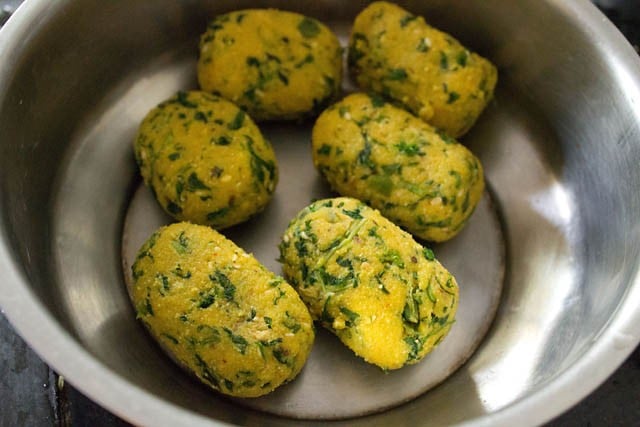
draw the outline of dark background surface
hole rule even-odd
[[[4,316],[0,313],[0,426],[96,426],[115,427],[130,426],[126,422],[101,408],[68,384],[44,363],[24,342],[15,332]],[[640,426],[640,345],[617,371],[603,384],[579,404],[551,422],[546,426]],[[634,46],[636,50],[640,50],[640,0],[593,0],[618,27]],[[19,0],[6,2],[6,9],[0,8],[0,26],[6,21]]]

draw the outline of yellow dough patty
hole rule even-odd
[[[428,25],[423,17],[414,15],[396,5],[382,1],[372,3],[356,17],[350,39],[348,63],[351,72],[361,89],[382,94],[394,100],[427,122],[454,137],[459,137],[468,131],[491,99],[497,80],[497,69],[487,60],[467,49],[451,36]]]
[[[301,370],[310,352],[315,336],[311,317],[307,309],[294,289],[281,278],[268,271],[253,257],[211,228],[183,222],[161,228],[143,245],[132,268],[134,282],[130,292],[138,317],[172,358],[212,388],[228,395],[240,397],[256,397],[270,392],[280,385],[293,379]]]
[[[453,237],[462,229],[482,196],[484,188],[483,170],[480,161],[465,147],[411,114],[384,101],[380,97],[361,94],[352,94],[323,112],[315,123],[312,134],[312,148],[314,165],[340,195],[358,198],[379,210],[388,218],[420,238],[432,241],[444,241]]]
[[[458,289],[455,279],[434,257],[433,252],[414,241],[411,236],[382,216],[379,212],[352,198],[336,198],[316,201],[302,211],[292,220],[281,241],[280,249],[285,277],[296,289],[309,308],[312,316],[340,338],[343,343],[368,362],[387,370],[418,362],[446,336],[454,320],[458,301]]]
[[[198,79],[201,89],[218,94],[238,104],[256,120],[293,119],[319,112],[331,102],[340,89],[342,74],[342,56],[338,39],[324,24],[312,18],[295,13],[270,9],[252,9],[233,12],[216,17],[209,25],[205,33],[201,36],[198,66]]]
[[[178,220],[184,220],[221,229],[243,222],[263,209],[270,200],[278,179],[278,170],[274,152],[269,142],[264,139],[260,131],[248,115],[232,103],[220,97],[203,92],[194,91],[179,93],[150,111],[141,123],[134,145],[135,156],[145,183],[149,187],[164,210]]]

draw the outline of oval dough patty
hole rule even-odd
[[[238,11],[216,17],[209,25],[200,42],[200,55],[198,63],[198,78],[200,86],[203,90],[216,93],[236,103],[244,109],[256,120],[295,119],[320,112],[331,102],[340,89],[342,74],[342,63],[341,48],[337,38],[328,27],[316,20],[296,13],[269,9],[251,9]]]
[[[255,258],[209,227],[184,222],[164,227],[154,233],[142,247],[132,268],[134,282],[130,292],[138,317],[147,327],[153,336],[175,360],[209,386],[225,394],[241,397],[253,397],[266,394],[282,384],[291,380],[300,372],[310,352],[315,337],[312,321],[307,309],[293,288],[282,279],[265,269]]]
[[[348,61],[350,71],[362,90],[380,93],[396,101],[427,122],[454,137],[459,137],[468,131],[491,99],[497,80],[497,69],[487,60],[468,50],[451,36],[428,25],[423,17],[414,15],[395,5],[385,2],[373,2],[355,18],[350,41]]]
[[[446,336],[454,320],[458,301],[458,289],[455,279],[434,257],[432,252],[414,241],[411,236],[382,216],[379,212],[352,198],[336,198],[316,201],[301,211],[291,222],[284,234],[280,247],[285,277],[296,289],[308,307],[313,317],[338,336],[342,342],[367,361],[384,369],[395,369],[418,362]]]
[[[352,94],[323,112],[316,122],[312,134],[313,163],[336,191],[345,196],[355,197],[378,209],[388,218],[420,238],[433,241],[443,241],[454,237],[462,228],[474,210],[483,193],[484,185],[483,171],[480,161],[465,147],[411,114],[384,101],[380,98],[363,94]]]
[[[135,156],[145,183],[149,187],[164,210],[178,220],[184,220],[221,229],[243,222],[263,209],[270,200],[278,179],[278,170],[274,152],[269,142],[264,139],[260,131],[248,115],[232,103],[222,98],[203,92],[194,91],[179,93],[150,111],[141,123],[134,145]]]

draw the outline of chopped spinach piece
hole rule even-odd
[[[460,173],[454,170],[450,170],[449,173],[449,175],[453,177],[455,181],[455,188],[458,189],[461,187],[462,181],[462,177]]]
[[[257,58],[253,56],[250,56],[246,58],[246,64],[249,66],[258,67],[260,66],[260,62]]]
[[[347,308],[347,307],[343,306],[339,307],[340,312],[346,316],[348,320],[345,323],[347,327],[349,327],[354,326],[356,322],[360,316],[359,314]]]
[[[164,296],[166,292],[170,291],[171,286],[168,278],[165,274],[158,273],[156,277],[159,279],[161,284],[160,293]]]
[[[373,147],[367,135],[363,133],[364,139],[364,146],[362,150],[358,153],[357,160],[358,163],[364,166],[366,166],[372,169],[375,169],[376,164],[372,161],[371,156]]]
[[[215,301],[215,292],[213,288],[206,291],[201,291],[199,292],[200,300],[198,304],[198,307],[204,309],[210,307]]]
[[[179,91],[176,96],[176,101],[181,105],[188,108],[196,108],[199,106],[198,105],[188,100],[188,93],[183,91]]]
[[[431,227],[442,228],[450,226],[452,221],[451,217],[443,219],[437,220],[428,221],[423,218],[422,216],[419,216],[415,219],[417,220],[417,224],[422,227]]]
[[[226,146],[231,144],[231,140],[228,136],[222,135],[216,140],[215,144],[217,145]]]
[[[227,301],[233,301],[234,299],[236,288],[233,284],[225,274],[218,270],[213,274],[209,274],[209,279],[213,282],[219,284],[223,289],[223,295]]]
[[[408,75],[405,69],[401,68],[396,68],[388,70],[387,79],[394,81],[400,81],[405,80],[407,79]]]
[[[350,44],[348,51],[347,60],[349,69],[358,70],[359,68],[358,61],[359,61],[367,55],[364,50],[359,48],[358,35],[362,37],[359,40],[364,41],[365,46],[368,46],[368,41],[364,35],[356,33],[352,36],[354,41]]]
[[[402,258],[402,256],[397,250],[390,249],[380,256],[380,261],[386,264],[394,265],[400,268],[404,268],[405,264]]]
[[[320,148],[317,149],[317,154],[322,155],[330,155],[332,147],[331,146],[327,144],[323,144]]]
[[[287,356],[289,356],[289,352],[285,349],[281,347],[277,347],[272,350],[272,353],[275,359],[280,363],[289,366],[294,362]]]
[[[194,115],[194,120],[201,121],[206,124],[208,121],[206,115],[201,111],[197,111]]]
[[[433,261],[435,260],[435,256],[433,250],[429,249],[431,248],[423,248],[423,256],[429,261]]]
[[[404,28],[405,27],[411,22],[417,19],[419,17],[418,16],[410,14],[408,14],[403,17],[403,18],[400,19],[400,26]]]
[[[210,326],[206,325],[199,325],[197,328],[200,338],[196,343],[200,345],[206,346],[219,343],[221,340],[220,331],[215,327]]]
[[[410,157],[417,156],[424,156],[425,154],[420,149],[419,144],[413,144],[407,143],[404,141],[402,141],[397,144],[394,144],[394,147],[401,153],[405,155]]]
[[[449,64],[447,55],[442,51],[440,51],[440,68],[443,70],[448,70],[449,68]]]
[[[404,341],[409,347],[408,361],[417,360],[423,347],[425,339],[417,335],[412,336],[404,337]]]
[[[299,62],[295,64],[295,68],[300,68],[306,64],[309,64],[314,62],[314,58],[312,54],[311,55],[310,53],[306,55],[304,59],[303,59]]]
[[[182,208],[174,202],[173,201],[169,201],[167,204],[166,208],[169,213],[173,215],[178,215],[182,212]]]
[[[288,85],[289,84],[289,80],[287,76],[281,71],[279,71],[278,70],[277,75],[279,79],[284,85]]]
[[[314,269],[310,274],[310,283],[319,283],[324,286],[330,288],[334,291],[338,291],[346,289],[348,287],[355,287],[357,281],[352,270],[346,275],[342,277],[336,276],[328,273],[324,267]]]
[[[183,230],[179,235],[177,239],[172,240],[172,245],[176,252],[180,254],[184,254],[189,252],[189,239],[185,236],[185,232]]]
[[[295,334],[296,333],[300,330],[302,326],[286,311],[285,314],[285,319],[281,322],[284,326]]]
[[[237,351],[244,355],[249,344],[249,342],[245,338],[240,335],[233,334],[233,331],[225,327],[222,329],[226,332]]]
[[[342,209],[342,212],[346,215],[354,219],[362,219],[363,217],[360,212],[360,208],[356,208],[353,210]]]
[[[201,370],[201,377],[215,388],[220,390],[220,381],[216,374],[214,373],[208,365],[202,358],[201,356],[196,353],[195,356],[196,364]]]
[[[320,319],[321,321],[326,323],[330,325],[331,324],[333,323],[334,319],[330,314],[329,311],[329,304],[332,297],[333,296],[329,295],[324,302],[323,307],[323,308]]]
[[[457,54],[456,59],[457,64],[461,66],[461,67],[465,67],[467,64],[467,62],[469,55],[468,53],[465,49]]]
[[[187,182],[189,191],[204,190],[209,190],[209,188],[204,182],[200,180],[195,172],[192,172],[189,176]]]
[[[212,222],[214,222],[225,216],[230,210],[230,208],[229,207],[225,207],[212,212],[207,213],[207,221]]]
[[[458,100],[460,97],[460,96],[457,92],[451,91],[450,93],[449,91],[449,96],[447,102],[447,104],[451,104]]]
[[[241,110],[237,112],[237,113],[233,120],[229,123],[227,124],[227,128],[230,130],[236,130],[240,129],[243,125],[245,117],[245,112]]]
[[[441,327],[445,326],[447,324],[449,315],[448,314],[442,317],[437,316],[436,314],[432,312],[431,315],[431,324],[433,324],[437,325]]]
[[[167,333],[162,333],[161,336],[166,339],[170,341],[175,345],[178,345],[179,343],[178,339],[177,339],[173,336]]]
[[[416,300],[413,295],[413,291],[412,290],[406,301],[402,314],[404,321],[414,325],[419,324],[420,320],[419,315],[419,306]]]
[[[446,143],[449,144],[454,144],[458,142],[455,139],[451,137],[443,131],[442,130],[438,130],[437,133],[440,138]]]
[[[375,93],[369,93],[368,95],[374,108],[378,108],[384,106],[386,102],[384,98],[381,96]]]
[[[189,279],[191,277],[192,273],[189,271],[184,271],[180,265],[175,266],[177,267],[171,272],[174,274],[178,277],[185,279]]]
[[[273,161],[266,161],[256,153],[253,147],[254,142],[252,138],[245,134],[245,138],[247,142],[247,148],[250,153],[251,157],[251,165],[253,176],[261,183],[265,182],[265,171],[267,172],[270,181],[274,181],[276,172],[276,167]]]
[[[305,38],[312,38],[316,36],[320,33],[321,29],[318,23],[315,19],[304,17],[300,22],[297,27],[301,35]]]

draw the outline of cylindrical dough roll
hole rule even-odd
[[[311,316],[293,288],[281,278],[268,271],[253,257],[211,228],[187,223],[174,223],[155,232],[142,247],[132,268],[134,281],[130,292],[138,317],[171,357],[209,386],[225,394],[241,397],[253,397],[263,395],[295,377],[301,370],[310,352],[315,337]]]
[[[328,27],[316,20],[296,13],[271,9],[251,9],[232,12],[216,17],[209,25],[200,42],[200,55],[198,65],[198,81],[203,90],[219,94],[241,106],[256,120],[293,119],[319,113],[332,101],[340,90],[342,74],[342,63],[341,48],[337,38]]]
[[[385,2],[373,2],[355,18],[350,41],[348,61],[350,71],[362,90],[380,93],[398,102],[422,119],[453,137],[459,137],[469,130],[492,97],[497,80],[497,69],[487,60],[468,50],[451,36],[428,25],[423,17],[414,15],[396,5]]]
[[[285,277],[296,289],[309,308],[312,316],[340,338],[343,343],[368,362],[389,370],[418,362],[446,336],[454,320],[458,302],[458,289],[455,279],[433,256],[433,252],[414,241],[411,236],[382,216],[379,212],[352,198],[337,198],[316,201],[302,211],[292,220],[283,237],[280,248]]]
[[[384,101],[380,98],[363,94],[352,94],[323,112],[314,125],[312,136],[313,163],[338,193],[362,200],[379,210],[388,218],[420,238],[433,241],[442,241],[452,238],[460,231],[474,210],[483,193],[484,185],[483,171],[480,161],[465,147],[411,114]]]
[[[269,142],[264,139],[259,129],[247,114],[232,103],[220,97],[203,92],[193,91],[179,93],[150,111],[141,124],[134,145],[136,159],[145,183],[152,191],[164,210],[178,220],[184,220],[221,229],[243,222],[262,210],[270,200],[279,178],[275,154]]]

